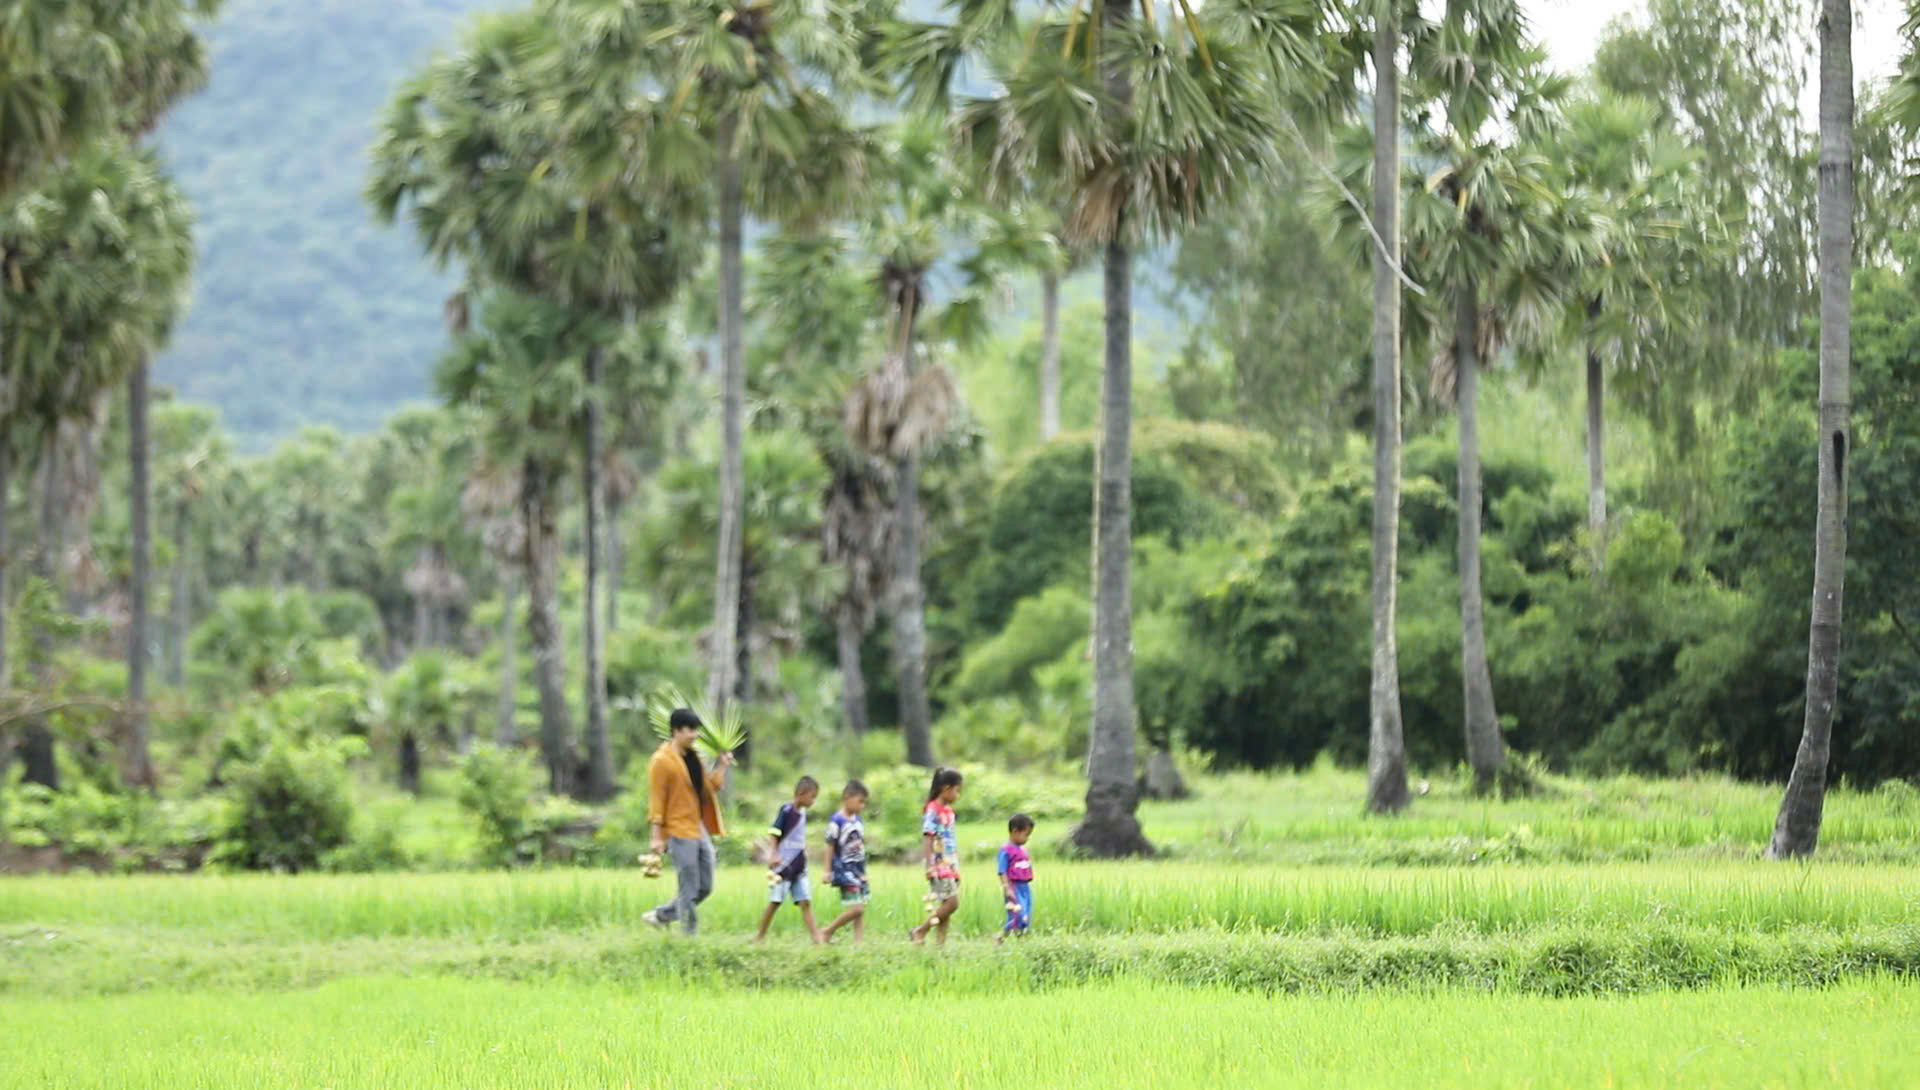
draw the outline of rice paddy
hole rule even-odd
[[[1322,773],[1206,782],[1201,799],[1149,808],[1147,825],[1177,846],[1163,859],[1131,863],[1076,862],[1039,848],[1035,937],[1000,949],[988,942],[1002,915],[989,866],[970,862],[952,942],[944,951],[909,947],[902,934],[919,915],[922,884],[911,866],[876,866],[866,945],[811,948],[784,914],[768,948],[746,946],[766,892],[757,867],[725,867],[694,942],[638,922],[672,887],[632,869],[353,875],[50,876],[0,879],[0,1005],[36,1032],[0,1035],[0,1087],[765,1086],[784,1079],[857,1087],[1113,1085],[1196,1086],[1904,1086],[1905,1031],[1920,1014],[1920,882],[1914,881],[1915,813],[1899,793],[1837,795],[1837,851],[1814,864],[1767,864],[1725,831],[1761,810],[1757,789],[1706,783],[1696,794],[1640,782],[1576,787],[1547,802],[1482,803],[1441,793],[1408,820],[1374,822],[1340,810]],[[1390,863],[1397,846],[1445,843],[1449,835],[1480,847],[1470,858]]]

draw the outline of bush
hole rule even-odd
[[[364,743],[354,738],[302,748],[278,738],[256,759],[232,768],[229,784],[233,804],[217,855],[218,861],[244,869],[294,873],[315,869],[327,853],[349,842],[354,808],[347,790],[346,761],[368,752]]]
[[[462,763],[458,803],[478,820],[482,861],[495,866],[508,866],[538,857],[538,840],[533,834],[533,797],[541,777],[527,756],[490,745],[477,745]]]

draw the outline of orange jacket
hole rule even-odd
[[[703,803],[696,792],[684,756],[667,741],[656,751],[649,764],[650,801],[649,816],[651,824],[661,828],[667,837],[681,839],[698,839],[704,830],[714,836],[724,835],[724,828],[717,803],[717,796],[725,781],[725,771],[713,770],[706,772],[707,789]]]

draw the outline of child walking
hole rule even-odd
[[[838,929],[850,923],[853,929],[853,942],[857,944],[863,940],[865,908],[871,893],[867,877],[862,814],[868,801],[868,790],[859,780],[850,780],[843,791],[840,809],[828,820],[826,842],[829,852],[830,882],[840,893],[842,913],[823,929],[823,938],[829,940]]]
[[[804,776],[796,783],[793,800],[782,805],[771,828],[772,848],[769,883],[769,900],[753,942],[757,944],[764,941],[772,920],[783,901],[790,901],[798,907],[809,935],[814,943],[821,943],[823,939],[813,913],[806,873],[806,812],[818,797],[818,784],[811,776]]]
[[[928,801],[923,810],[923,852],[930,891],[928,898],[930,909],[929,917],[909,933],[910,942],[920,945],[937,926],[939,945],[947,941],[950,918],[957,909],[960,878],[953,804],[959,797],[963,784],[962,774],[955,769],[939,768],[933,774]]]
[[[1016,813],[1009,820],[1009,841],[999,850],[996,868],[1005,894],[1007,918],[996,944],[1003,942],[1008,934],[1025,935],[1032,923],[1032,896],[1030,887],[1033,877],[1032,861],[1025,846],[1032,835],[1034,820],[1024,813]]]

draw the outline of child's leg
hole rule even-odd
[[[864,935],[864,925],[865,907],[864,903],[855,906],[847,911],[853,916],[853,925],[854,941],[856,945],[862,942]]]
[[[768,932],[771,923],[780,905],[780,901],[776,900],[768,903],[760,920],[757,932],[753,942],[758,943],[763,942]]]
[[[937,915],[938,944],[944,945],[948,938],[950,918],[958,908],[958,899],[956,895],[949,898],[940,905]]]
[[[810,901],[798,901],[797,904],[811,940],[816,944],[824,943],[824,937],[817,923]]]
[[[851,923],[854,925],[855,941],[857,942],[861,933],[861,924],[864,914],[864,905],[855,904],[848,907],[824,928],[822,933],[824,938],[829,938],[841,928]]]

